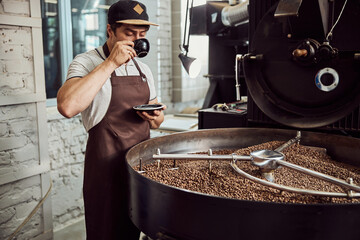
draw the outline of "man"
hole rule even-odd
[[[125,153],[134,145],[149,138],[150,128],[158,128],[163,121],[164,116],[161,110],[156,110],[150,114],[143,112],[136,112],[131,108],[136,105],[157,103],[153,77],[149,67],[135,58],[136,54],[133,41],[145,37],[150,25],[158,25],[148,21],[148,17],[145,6],[140,2],[128,1],[118,1],[109,8],[107,30],[108,39],[103,46],[77,56],[69,66],[67,80],[59,90],[57,97],[59,112],[69,118],[81,112],[84,125],[89,134],[85,157],[84,178],[84,185],[83,190],[84,196],[87,239],[105,240],[116,239],[139,239],[139,231],[132,223],[127,214],[127,195],[125,169]]]

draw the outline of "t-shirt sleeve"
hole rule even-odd
[[[77,77],[83,77],[90,73],[95,67],[93,62],[88,57],[83,54],[81,54],[76,56],[69,66],[67,74],[66,80]]]

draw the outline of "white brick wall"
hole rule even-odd
[[[23,169],[36,167],[39,163],[39,150],[37,136],[37,127],[35,119],[36,110],[34,104],[26,104],[22,105],[17,105],[0,107],[0,176],[4,176],[14,171],[14,173]],[[4,239],[12,233],[22,222],[32,210],[41,198],[40,176],[38,175],[33,177],[27,178],[16,182],[0,185],[0,239]],[[22,230],[17,239],[30,239],[35,236],[39,235],[42,231],[43,226],[41,223],[42,210],[40,210]]]
[[[21,16],[26,16],[26,17],[30,16],[30,9],[29,0],[4,0],[0,1],[0,14],[12,15]]]
[[[0,108],[0,121],[3,127],[2,132],[5,133],[0,136],[0,150],[5,158],[7,155],[7,159],[0,159],[6,161],[7,164],[2,164],[0,170],[0,175],[20,170],[25,167],[33,167],[39,164],[38,161],[39,155],[37,141],[37,129],[34,112],[36,112],[34,104],[26,104],[24,105],[6,106]]]
[[[40,80],[41,74],[35,73],[34,58],[38,61],[38,57],[34,57],[34,48],[37,44],[31,40],[42,36],[34,36],[33,31],[39,30],[40,18],[36,18],[40,8],[39,3],[30,7],[30,0],[1,0],[0,5],[0,43],[0,68],[1,72],[0,85],[0,204],[0,239],[7,239],[23,222],[42,198],[48,189],[44,189],[44,180],[48,180],[49,174],[43,173],[46,168],[45,160],[47,151],[44,143],[47,139],[41,139],[43,132],[38,126],[42,121],[40,120],[41,112],[45,110],[45,94],[40,91],[46,83],[36,85],[35,75]],[[17,234],[15,239],[50,239],[52,235],[52,226],[51,209],[47,208],[50,202],[49,198]],[[43,216],[50,216],[50,220]],[[31,18],[30,24],[26,21]],[[31,1],[33,5],[37,1]],[[42,69],[41,65],[37,66]]]
[[[34,92],[33,60],[32,49],[32,42],[31,27],[8,26],[4,25],[0,27],[0,42],[2,43],[0,46],[0,64],[2,71],[2,77],[0,83],[0,95],[19,95]]]
[[[18,181],[10,184],[2,185],[0,189],[0,239],[6,239],[20,225],[41,199],[40,175]],[[41,208],[33,217],[29,223],[25,225],[21,232],[17,235],[17,239],[30,239],[41,234],[42,233],[43,225],[41,217],[43,214]]]
[[[170,104],[172,99],[171,97],[172,93],[172,81],[171,77],[172,73],[171,68],[172,57],[171,50],[172,46],[171,37],[171,0],[158,0],[158,21],[160,25],[159,28],[159,32],[160,32],[158,40],[159,57],[158,61],[160,66],[158,76],[159,82],[158,87],[161,92],[160,97],[161,95],[160,101],[166,104]]]
[[[70,224],[80,219],[84,216],[84,211],[82,193],[84,156],[87,138],[87,134],[83,126],[79,115],[69,119],[64,118],[57,112],[56,107],[48,108],[48,126],[49,148],[49,155],[51,162],[51,174],[54,186],[52,193],[52,204],[54,231],[61,229]]]

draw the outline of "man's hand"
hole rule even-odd
[[[121,66],[123,64],[128,62],[132,58],[137,56],[136,52],[133,48],[134,44],[132,41],[125,40],[123,41],[118,41],[114,43],[113,47],[109,56],[107,60],[111,62],[117,67]]]
[[[150,126],[150,128],[154,129],[158,128],[163,121],[164,119],[163,110],[167,109],[166,105],[163,105],[163,108],[158,110],[148,111],[137,111],[137,114],[144,120],[149,122]]]
[[[154,120],[158,117],[160,116],[162,110],[155,110],[151,111],[137,111],[137,113],[140,117],[146,121],[149,121]]]

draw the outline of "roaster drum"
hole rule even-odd
[[[129,211],[131,219],[138,228],[153,239],[217,240],[222,239],[315,239],[359,239],[360,231],[358,224],[360,220],[360,204],[286,204],[239,200],[213,196],[173,187],[148,179],[137,172],[131,167],[138,165],[140,160],[144,164],[150,162],[158,147],[164,153],[184,153],[206,151],[210,148],[215,149],[236,149],[275,140],[286,141],[296,135],[296,131],[280,129],[229,128],[225,129],[202,130],[191,132],[179,133],[148,140],[133,147],[127,154],[127,166],[129,182],[131,191],[129,195]],[[344,162],[356,166],[360,166],[360,139],[342,136],[302,131],[301,144],[326,148],[328,153],[334,160]]]

